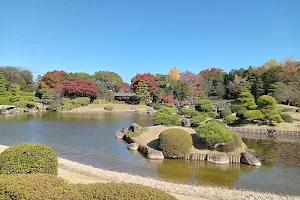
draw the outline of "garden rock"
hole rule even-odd
[[[115,134],[116,136],[116,138],[121,139],[123,138],[126,133],[128,129],[122,128],[123,129],[118,129]]]
[[[241,155],[241,163],[247,164],[255,166],[261,166],[261,162],[254,156],[249,153],[250,152],[244,151],[246,152],[242,152]]]
[[[190,120],[186,118],[182,118],[181,121],[181,125],[184,127],[190,127],[191,126],[190,121]]]
[[[138,150],[139,146],[139,144],[135,143],[131,143],[127,145],[127,148],[134,151]]]
[[[219,164],[229,164],[229,157],[225,154],[222,154],[218,155],[207,155],[207,161],[212,163]]]
[[[135,123],[133,123],[129,128],[130,131],[135,132],[143,128],[142,127],[142,126],[139,125]]]
[[[150,149],[152,150],[148,150],[147,158],[148,157],[150,159],[155,159],[159,160],[164,159],[164,156],[162,152],[161,151]]]
[[[196,128],[200,126],[199,124],[195,123],[191,123],[191,127],[194,128]]]
[[[147,111],[147,113],[151,114],[155,114],[156,111],[155,110],[153,107],[150,107]]]

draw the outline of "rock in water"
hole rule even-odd
[[[122,129],[118,129],[115,134],[116,136],[116,138],[121,139],[122,139],[128,130],[129,129],[123,128]]]
[[[131,143],[127,145],[127,148],[134,151],[138,150],[139,146],[139,144],[135,143]]]
[[[212,163],[219,164],[229,164],[229,157],[225,154],[222,154],[218,155],[207,155],[207,161]]]
[[[191,126],[190,121],[190,120],[186,118],[182,118],[181,121],[181,125],[184,127],[190,127]]]
[[[164,156],[162,152],[157,150],[149,150],[147,156],[149,159],[164,159]]]
[[[250,152],[244,151],[246,152],[242,152],[241,155],[241,163],[247,164],[255,166],[261,166],[261,162],[254,156],[249,153]]]
[[[135,123],[133,123],[129,128],[130,131],[135,132],[138,130],[142,129],[142,126],[139,125]]]
[[[151,114],[155,114],[156,111],[155,110],[153,107],[150,107],[147,111],[147,113]]]

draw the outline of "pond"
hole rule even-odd
[[[121,140],[117,140],[114,135],[116,130],[123,127],[127,127],[134,122],[144,126],[153,124],[152,118],[148,115],[127,113],[118,114],[114,113],[88,114],[80,114],[40,113],[38,114],[32,114],[12,116],[0,116],[0,144],[5,145],[11,145],[23,142],[39,142],[47,144],[56,150],[58,156],[85,164],[100,168],[117,171],[127,172],[174,182],[198,185],[202,185],[223,186],[233,188],[238,188],[294,195],[300,195],[300,141],[296,140],[293,142],[281,142],[273,139],[257,140],[244,138],[245,143],[251,148],[255,149],[257,155],[264,164],[259,168],[241,164],[234,164],[223,166],[197,161],[175,160],[151,161],[147,159],[140,153],[128,151],[126,147],[126,143]]]

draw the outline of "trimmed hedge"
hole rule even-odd
[[[223,122],[227,124],[228,125],[238,124],[240,120],[239,118],[233,115],[229,115],[231,116],[227,116],[227,117],[223,119]]]
[[[24,143],[22,144],[18,144],[10,147],[4,151],[0,155],[0,174],[15,174],[26,173],[24,174],[33,173],[39,173],[52,174],[56,175],[58,171],[58,159],[54,150],[50,147],[44,144],[34,143]]]
[[[220,117],[223,118],[230,116],[232,113],[231,109],[229,108],[227,108],[220,111]]]
[[[176,110],[175,106],[168,105],[160,109],[155,113],[154,120],[157,123],[163,125],[179,125],[180,116],[176,114],[175,115]]]
[[[113,111],[113,106],[105,106],[104,109],[105,110],[109,111]]]
[[[176,198],[160,190],[145,186],[134,184],[108,183],[82,184],[69,184],[61,178],[52,175],[42,174],[18,174],[14,175],[6,175],[1,177],[0,182],[0,199],[14,199],[18,200],[20,199],[41,200],[39,199],[48,200],[84,200],[88,199],[93,200],[129,200],[133,199],[150,200],[175,200]]]
[[[163,153],[165,157],[170,158],[178,158],[186,156],[189,152],[192,147],[193,143],[191,135],[187,132],[181,129],[175,128],[171,128],[166,130],[165,130],[160,134],[159,139],[159,148]]]
[[[230,130],[223,125],[217,122],[209,122],[207,123],[202,125],[198,128],[196,129],[197,135],[209,145],[211,146],[217,143],[229,143],[233,142],[233,138],[234,132]]]
[[[291,115],[283,113],[280,114],[281,118],[285,121],[283,122],[292,123],[293,123],[294,120],[291,116]]]

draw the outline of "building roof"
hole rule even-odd
[[[135,93],[131,93],[117,92],[119,93],[115,93],[114,96],[117,97],[127,97],[136,96],[136,94]]]

